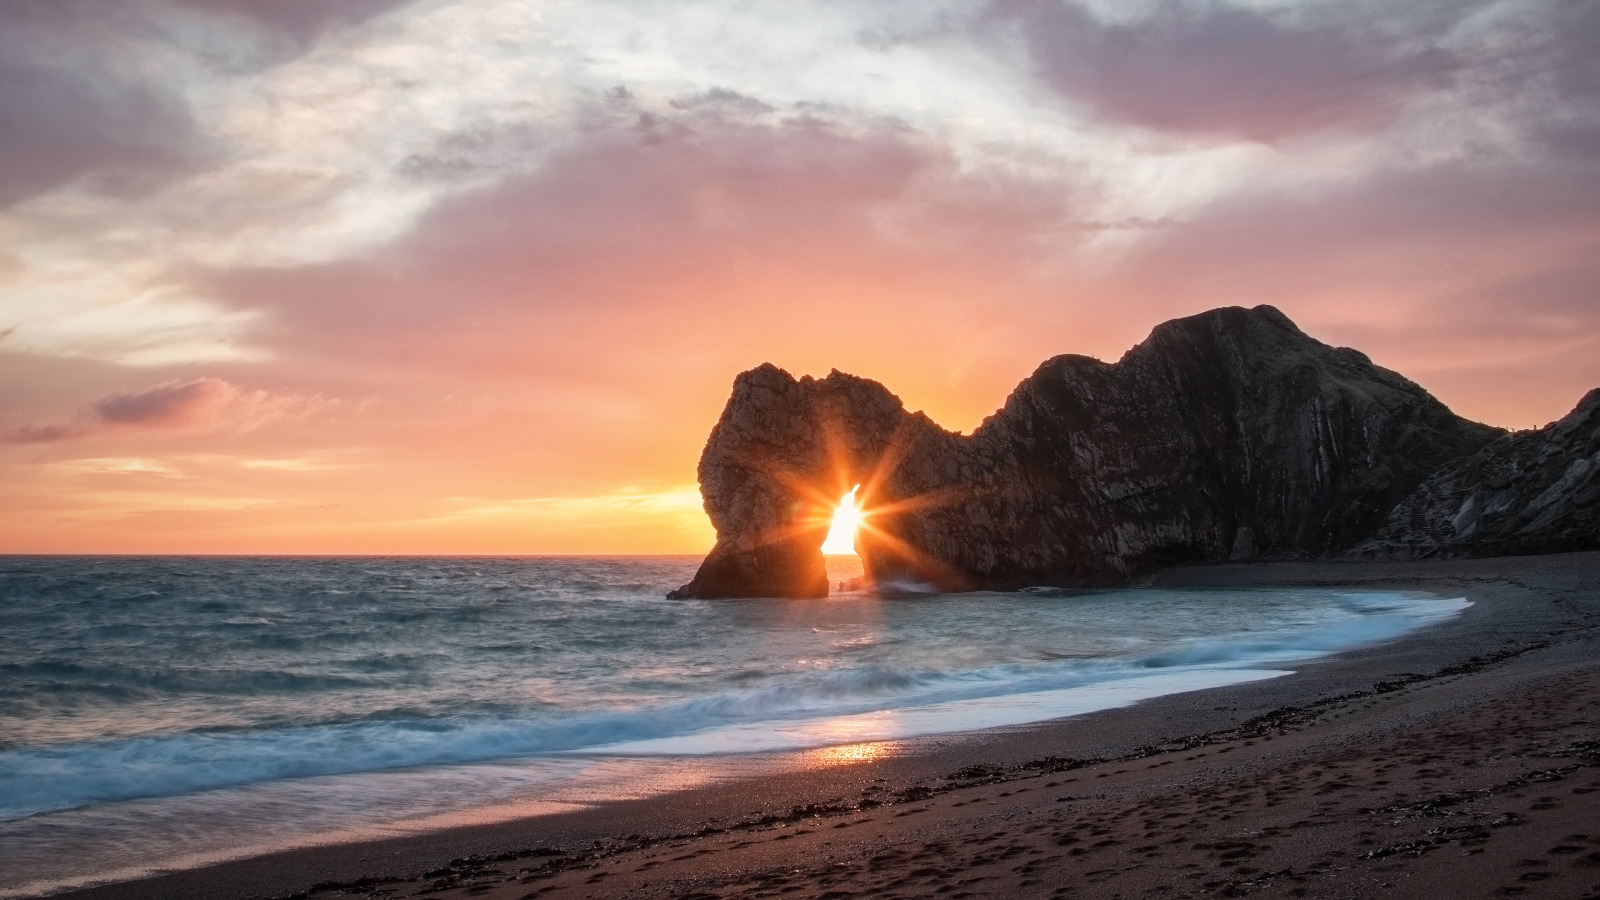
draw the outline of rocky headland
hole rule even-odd
[[[1432,474],[1391,511],[1387,524],[1353,549],[1353,556],[1376,559],[1418,559],[1436,556],[1474,557],[1558,553],[1600,548],[1600,388],[1589,392],[1570,414],[1544,428],[1505,435],[1465,458],[1450,462]]]
[[[944,430],[875,382],[835,371],[823,379],[796,378],[770,364],[742,373],[700,459],[698,475],[707,512],[718,534],[716,546],[678,597],[825,596],[830,589],[820,548],[836,501],[856,483],[867,520],[856,541],[868,577],[881,586],[926,586],[945,591],[1124,584],[1179,564],[1232,559],[1492,555],[1600,548],[1600,391],[1590,393],[1572,414],[1544,429],[1512,434],[1459,417],[1420,387],[1352,349],[1331,347],[1304,334],[1278,309],[1222,308],[1163,324],[1115,364],[1070,354],[1049,359],[968,437]]]

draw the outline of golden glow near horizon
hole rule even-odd
[[[860,487],[858,483],[846,494],[842,497],[836,510],[827,536],[821,548],[824,554],[835,555],[856,555],[855,538],[862,519],[862,515],[856,495]]]

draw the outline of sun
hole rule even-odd
[[[822,554],[855,555],[855,537],[862,520],[862,515],[856,496],[859,484],[842,497],[836,510],[827,536],[821,547]]]

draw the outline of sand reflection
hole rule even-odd
[[[858,764],[883,758],[898,750],[898,742],[881,740],[883,735],[895,733],[899,724],[899,714],[894,709],[849,716],[815,720],[806,724],[806,742],[828,745],[805,751],[801,756],[807,765],[832,766]],[[852,738],[878,738],[875,740],[859,740],[852,742]]]
[[[825,747],[805,752],[801,757],[807,768],[814,767],[844,766],[871,762],[894,755],[900,750],[900,742],[886,741],[876,741]]]

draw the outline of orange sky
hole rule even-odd
[[[28,75],[0,80],[0,117],[23,124],[0,139],[0,552],[235,553],[700,553],[713,539],[694,488],[694,464],[736,373],[768,360],[798,374],[839,369],[876,379],[947,427],[969,431],[1046,357],[1067,351],[1114,359],[1163,320],[1221,305],[1276,304],[1316,338],[1361,349],[1470,417],[1509,427],[1536,427],[1565,413],[1600,377],[1600,12],[1577,3],[1273,3],[860,3],[756,9],[714,2],[469,3],[369,0],[338,6],[295,0],[79,0],[8,6],[0,17],[0,69]]]

